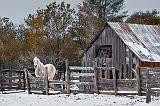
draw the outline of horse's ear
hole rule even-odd
[[[34,57],[34,59],[38,59],[38,57]]]

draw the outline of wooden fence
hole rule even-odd
[[[70,94],[70,93],[75,91],[76,90],[72,90],[71,87],[72,85],[76,85],[80,87],[86,85],[86,84],[88,85],[97,86],[97,83],[95,79],[95,82],[80,82],[80,77],[84,76],[89,77],[94,77],[95,75],[95,73],[76,73],[79,72],[82,70],[94,70],[94,68],[92,67],[86,67],[70,66],[68,65],[68,61],[66,61],[66,72],[65,81],[52,80],[48,80],[48,76],[47,75],[48,75],[46,72],[45,76],[46,74],[45,78],[44,79],[42,78],[37,78],[33,76],[32,75],[27,69],[25,69],[25,73],[26,83],[27,89],[29,94],[35,91],[41,91],[45,92],[46,96],[47,95],[49,94],[49,90],[51,87],[51,85],[63,85],[62,89],[57,89],[63,92],[64,93]],[[74,82],[73,80],[79,80],[78,82]],[[86,92],[90,93],[91,91],[90,92],[86,91]],[[81,90],[81,92],[85,92],[83,91]],[[92,90],[91,88],[90,90]]]
[[[95,63],[93,67],[87,67],[73,66],[69,66],[69,64],[67,60],[66,63],[66,77],[65,81],[52,80],[48,80],[47,77],[48,77],[46,73],[46,77],[44,79],[36,78],[32,76],[26,71],[26,82],[28,90],[29,94],[30,93],[35,90],[44,91],[48,96],[48,91],[50,87],[50,85],[64,85],[63,89],[58,89],[63,92],[69,94],[72,92],[91,93],[95,93],[100,94],[98,93],[103,93],[103,91],[113,91],[113,92],[116,96],[119,92],[120,91],[136,91],[138,94],[139,90],[139,85],[137,84],[140,84],[138,78],[140,77],[137,77],[137,79],[117,79],[116,71],[118,71],[113,67],[97,67]],[[106,70],[104,71],[107,71],[104,73],[108,74],[108,71],[111,71],[112,77],[112,79],[104,78],[101,77],[102,71]],[[78,87],[78,90],[76,90],[72,89],[73,84],[74,85]]]
[[[95,63],[93,67],[68,66],[70,65],[69,64],[67,60],[66,63],[66,70],[65,79],[64,81],[52,80],[48,80],[47,77],[48,77],[47,75],[44,79],[36,78],[31,75],[26,71],[26,83],[29,94],[30,93],[35,90],[44,91],[48,96],[49,92],[48,93],[49,89],[51,86],[52,85],[63,85],[63,87],[58,89],[59,90],[64,93],[70,94],[71,92],[92,93],[98,93],[96,94],[103,93],[111,93],[116,95],[119,94],[135,94],[142,95],[142,93],[143,93],[147,94],[149,90],[153,91],[153,89],[160,87],[160,74],[157,73],[160,73],[160,67],[159,69],[153,68],[155,69],[144,68],[140,68],[136,70],[136,78],[134,79],[121,79],[117,78],[118,69],[117,71],[114,67],[97,67]],[[73,91],[72,86],[75,85],[78,87],[78,90],[74,90]],[[150,81],[154,82],[151,85]],[[149,72],[149,75],[146,73]],[[146,70],[150,69],[149,70],[149,71]],[[110,75],[110,77],[107,76]]]
[[[0,71],[0,88],[3,94],[3,91],[12,90],[25,90],[26,85],[25,84],[25,76],[24,71],[20,71],[7,69],[4,69]]]
[[[136,70],[136,79],[118,79],[117,76],[117,70],[113,67],[97,67],[95,63],[93,67],[91,67],[69,66],[69,64],[67,60],[66,63],[66,71],[65,78],[67,78],[63,81],[55,80],[48,80],[47,72],[45,75],[46,75],[44,79],[40,78],[36,78],[33,73],[28,72],[27,68],[23,71],[9,70],[10,69],[0,71],[0,89],[3,94],[3,91],[12,90],[25,90],[27,85],[28,94],[29,93],[36,91],[40,91],[46,94],[47,96],[49,93],[49,89],[50,89],[52,85],[60,85],[61,87],[62,88],[57,88],[56,90],[69,94],[72,92],[91,93],[98,93],[96,94],[102,93],[106,93],[108,92],[116,95],[121,93],[119,92],[124,91],[132,91],[136,93],[134,94],[142,95],[142,93],[146,93],[146,101],[148,104],[151,100],[151,95],[158,95],[159,97],[160,91],[160,68],[145,68],[147,67],[140,68]],[[79,88],[76,90],[72,89],[73,84],[74,85],[75,85]],[[110,75],[110,78],[107,76]]]
[[[142,77],[141,78],[141,86],[142,90],[146,92],[146,103],[147,103],[151,102],[151,95],[158,96],[160,96],[160,67],[152,68],[145,67],[140,69],[141,71],[140,73]]]

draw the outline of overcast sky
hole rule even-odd
[[[71,4],[72,6],[72,7],[76,8],[76,5],[80,3],[82,3],[83,0],[0,0],[0,16],[2,17],[6,17],[10,18],[13,22],[18,24],[23,23],[24,18],[26,18],[28,14],[32,13],[32,14],[37,12],[35,11],[39,8],[45,8],[46,5],[54,1],[57,1],[59,3],[62,1],[64,1]],[[135,13],[133,12],[136,11],[144,11],[144,12],[148,10],[150,11],[154,9],[158,9],[156,10],[160,11],[160,0],[125,0],[125,10],[129,10],[129,14]]]

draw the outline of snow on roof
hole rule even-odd
[[[160,27],[157,25],[150,25],[132,24],[124,23],[108,22],[108,23],[111,27],[117,34],[122,40],[142,61],[155,62],[160,62]]]

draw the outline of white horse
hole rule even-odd
[[[45,76],[45,71],[47,71],[48,75],[48,79],[50,80],[54,80],[52,79],[56,76],[55,75],[57,72],[56,68],[51,64],[47,64],[45,65],[41,62],[39,58],[35,57],[33,60],[35,71],[35,76],[38,77],[44,78]]]

